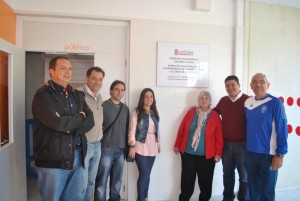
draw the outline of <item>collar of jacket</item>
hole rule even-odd
[[[55,87],[54,86],[54,81],[50,80],[44,84],[44,86],[48,86],[52,88],[53,90],[57,91]],[[73,90],[72,86],[68,84],[66,88],[64,88],[64,87],[60,85],[60,86],[68,91],[73,91]],[[60,84],[55,83],[58,85]]]

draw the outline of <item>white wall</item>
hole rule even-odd
[[[193,0],[148,0],[144,1],[136,0],[112,0],[108,1],[104,0],[90,0],[87,2],[83,2],[79,0],[69,1],[60,1],[58,0],[38,2],[34,0],[5,0],[11,2],[11,4],[17,13],[29,14],[56,15],[78,17],[87,17],[109,19],[131,19],[135,18],[142,19],[149,19],[180,22],[197,23],[211,24],[226,25],[224,26],[232,25],[233,21],[233,9],[232,5],[235,0],[224,0],[220,1],[212,0],[212,9],[208,12],[193,11]]]
[[[158,41],[209,44],[211,57],[210,61],[209,88],[213,96],[213,105],[215,105],[219,98],[225,94],[223,80],[228,74],[236,73],[241,77],[242,87],[249,92],[248,81],[253,72],[262,69],[262,65],[266,66],[268,61],[274,58],[272,53],[264,54],[265,60],[260,59],[259,66],[252,62],[261,57],[254,53],[264,46],[251,46],[245,49],[245,71],[243,67],[243,11],[243,0],[212,0],[212,9],[208,12],[199,12],[192,9],[193,1],[171,0],[155,0],[149,1],[131,0],[127,1],[119,0],[106,1],[102,0],[92,1],[82,4],[82,1],[72,1],[72,5],[67,1],[46,1],[41,3],[31,0],[24,1],[16,0],[13,6],[19,15],[33,14],[34,15],[65,16],[65,21],[69,18],[88,18],[94,21],[105,19],[128,21],[130,25],[128,46],[129,70],[129,106],[132,110],[137,104],[139,93],[145,87],[150,87],[154,89],[161,118],[162,152],[156,161],[154,165],[149,194],[150,200],[176,200],[179,194],[180,176],[180,157],[173,154],[172,149],[179,123],[188,107],[195,104],[197,95],[201,89],[197,88],[184,88],[156,87],[156,45]],[[130,164],[128,175],[129,187],[128,196],[129,200],[136,200],[136,189],[137,169],[135,164]],[[213,188],[213,195],[222,194],[222,171],[220,162],[216,167]],[[278,187],[299,186],[298,182],[289,183],[289,179],[284,180],[279,176]],[[61,48],[61,44],[54,47],[52,43],[45,39],[42,43],[46,50]],[[278,78],[275,73],[270,73],[271,87]],[[264,25],[260,25],[258,31],[264,26],[273,27],[268,18]],[[31,43],[22,43],[23,39],[19,36],[18,45],[34,45]],[[296,147],[297,136],[293,135],[290,139],[296,138],[289,147]],[[287,169],[283,169],[280,174],[291,177]],[[263,17],[250,25],[255,27],[259,21],[264,21]],[[288,82],[285,77],[282,82],[286,87]],[[266,68],[268,72],[273,72],[273,68]],[[277,36],[273,36],[273,42],[278,40]],[[82,35],[87,43],[90,39]],[[261,38],[258,42],[263,44],[265,41]],[[296,157],[297,152],[295,149],[292,156]],[[284,74],[285,70],[280,69],[280,73]],[[288,167],[292,169],[298,168],[296,166]],[[195,191],[194,198],[198,196]],[[286,15],[279,18],[285,19]],[[286,51],[289,55],[292,51]],[[279,55],[285,59],[285,55]],[[287,155],[286,161],[290,160]],[[265,12],[260,10],[260,14]],[[54,29],[52,33],[57,33]],[[83,32],[78,32],[77,35]]]
[[[180,122],[184,114],[189,107],[196,104],[196,100],[199,93],[203,88],[188,88],[156,87],[156,55],[157,41],[188,43],[208,44],[210,48],[209,91],[211,91],[213,98],[213,106],[217,103],[219,97],[225,93],[223,81],[225,76],[231,74],[232,68],[232,54],[233,32],[232,27],[212,25],[166,22],[151,20],[132,20],[131,25],[130,50],[130,108],[136,107],[140,91],[146,87],[150,87],[154,89],[161,118],[160,125],[160,129],[162,141],[162,152],[155,162],[151,178],[150,193],[149,197],[155,200],[176,200],[180,191],[180,180],[181,164],[180,156],[173,153],[173,147]],[[213,194],[221,195],[223,191],[221,162],[216,167],[213,189]],[[136,167],[129,170],[129,178],[134,178],[129,181],[130,191],[134,191],[137,174]],[[193,197],[197,197],[198,189]],[[129,197],[129,200],[134,200],[134,197]]]
[[[196,104],[196,98],[201,89],[197,88],[182,88],[156,87],[156,46],[158,41],[186,43],[209,44],[210,50],[209,89],[214,97],[213,106],[225,93],[223,81],[225,76],[233,73],[233,59],[235,59],[233,44],[241,41],[235,41],[233,24],[235,24],[234,17],[235,3],[229,0],[223,2],[213,1],[211,12],[192,11],[192,1],[172,1],[162,3],[149,2],[147,9],[137,1],[133,1],[129,4],[119,3],[117,7],[121,5],[125,8],[117,12],[110,6],[105,5],[112,10],[107,12],[98,11],[98,15],[127,15],[122,19],[130,22],[129,36],[129,76],[128,82],[129,88],[129,106],[131,110],[136,107],[139,94],[144,87],[150,87],[154,89],[161,118],[160,126],[162,137],[162,153],[157,159],[153,169],[149,194],[149,200],[177,200],[179,192],[181,167],[179,156],[175,156],[172,150],[179,124],[187,108]],[[60,28],[54,29],[53,22],[72,21],[71,19],[46,19],[35,19],[18,16],[20,34],[17,41],[24,48],[30,50],[38,50],[42,48],[49,51],[59,51],[68,43],[78,42],[90,46],[89,52],[98,51],[100,41],[94,41],[93,38],[83,19],[78,21],[82,25],[82,29],[75,31],[65,31],[65,26],[73,28],[72,23],[62,23]],[[62,1],[59,8],[53,1],[45,7],[40,7],[35,4],[30,6],[30,1],[25,5],[21,9],[29,8],[37,13],[37,7],[44,12],[49,12],[54,5],[57,13],[61,7],[67,13],[78,12],[79,7],[83,17],[88,14],[84,11],[89,7],[97,7],[97,5],[76,6],[76,2],[72,7],[64,7]],[[130,164],[128,175],[128,200],[135,200],[136,196],[137,169],[135,164]],[[221,194],[223,188],[221,162],[216,167],[213,194]],[[91,19],[91,25],[95,25],[101,19]],[[199,190],[195,190],[194,197],[198,197]],[[93,9],[89,9],[89,14],[93,14]],[[21,12],[19,5],[16,12]],[[55,40],[48,40],[55,36]],[[133,10],[137,12],[127,12]],[[131,18],[132,14],[136,18]],[[153,19],[143,19],[147,17]],[[242,70],[242,66],[238,67]]]
[[[267,4],[278,5],[287,6],[291,7],[300,8],[300,2],[297,0],[250,0],[253,2],[258,2]]]

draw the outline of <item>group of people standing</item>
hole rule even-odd
[[[210,107],[212,99],[209,91],[201,91],[198,97],[198,106],[190,108],[184,117],[180,125],[174,147],[174,151],[176,154],[180,152],[182,165],[181,182],[181,192],[179,196],[179,201],[189,201],[194,191],[195,180],[197,175],[200,190],[199,201],[208,201],[211,197],[213,176],[215,164],[222,158],[223,170],[223,183],[224,187],[223,196],[223,201],[233,201],[236,195],[234,191],[235,183],[235,169],[239,175],[239,185],[237,197],[239,201],[275,201],[275,189],[277,180],[278,170],[282,165],[284,156],[287,152],[287,121],[284,107],[281,100],[267,93],[270,84],[265,75],[261,73],[257,73],[252,78],[250,85],[255,95],[251,97],[241,92],[238,78],[234,75],[228,76],[225,80],[225,88],[228,95],[221,98],[215,108]]]
[[[139,172],[137,183],[138,201],[147,201],[151,171],[156,157],[160,152],[159,115],[153,90],[149,88],[143,89],[139,98],[138,105],[132,112],[131,117],[128,107],[120,101],[125,93],[125,83],[119,80],[114,81],[110,87],[110,98],[103,102],[100,93],[105,73],[100,67],[92,67],[88,69],[86,77],[86,84],[74,90],[69,84],[72,77],[72,66],[70,60],[64,56],[57,56],[49,62],[50,80],[36,91],[32,105],[32,110],[35,122],[34,139],[35,164],[38,168],[38,186],[42,201],[91,201],[106,201],[107,183],[109,187],[109,201],[121,201],[120,192],[122,180],[124,161],[129,146],[128,156],[135,159]],[[209,200],[212,192],[212,185],[215,163],[222,159],[223,167],[224,196],[222,201],[229,201],[234,200],[235,171],[237,167],[240,182],[238,194],[238,200],[265,201],[275,201],[275,188],[278,170],[282,165],[283,157],[287,152],[287,133],[285,112],[282,104],[279,99],[267,93],[269,84],[265,75],[259,73],[253,76],[251,84],[255,97],[249,97],[241,92],[238,77],[229,75],[225,80],[225,86],[228,96],[223,97],[215,108],[211,108],[212,97],[208,91],[201,91],[198,97],[198,106],[190,109],[184,117],[179,127],[174,149],[175,154],[180,152],[182,164],[180,201],[187,201],[192,197],[197,174],[200,190],[199,201]]]
[[[129,155],[136,161],[139,172],[139,177],[137,183],[138,196],[137,201],[147,200],[151,171],[155,158],[160,153],[160,138],[158,125],[159,119],[154,93],[151,88],[146,88],[141,92],[138,105],[134,110],[130,119],[129,108],[121,102],[125,92],[125,83],[117,79],[110,85],[110,98],[103,102],[100,92],[105,74],[104,70],[98,67],[92,67],[87,70],[86,79],[86,84],[74,90],[69,84],[72,77],[72,66],[70,60],[65,56],[56,56],[49,63],[50,80],[37,90],[33,99],[32,108],[35,123],[34,136],[34,142],[35,164],[38,168],[38,186],[42,201],[99,201],[106,201],[106,195],[107,183],[109,183],[109,201],[121,201],[120,191],[122,182],[123,169],[126,149],[130,146]]]

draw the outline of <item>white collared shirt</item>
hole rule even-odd
[[[243,93],[240,91],[238,95],[234,98],[232,98],[229,96],[228,96],[232,102],[236,102],[242,95]]]
[[[99,97],[100,91],[98,91],[96,95],[93,93],[87,85],[85,85],[86,87],[87,93],[93,97],[94,97],[95,101],[97,101]]]

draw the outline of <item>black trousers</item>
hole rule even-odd
[[[211,198],[212,190],[212,184],[215,165],[215,163],[214,158],[208,159],[204,158],[206,157],[204,156],[193,155],[185,153],[181,155],[182,162],[181,185],[181,192],[179,196],[179,201],[189,201],[194,191],[196,176],[197,174],[198,180],[198,184],[200,188],[200,190],[199,201],[207,201]]]

